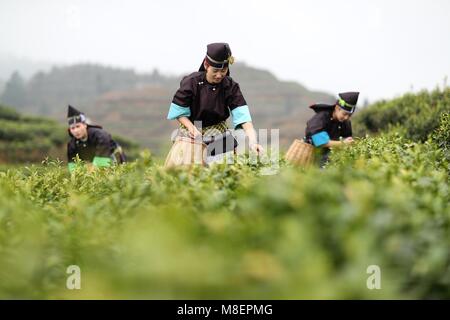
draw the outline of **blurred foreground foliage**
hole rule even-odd
[[[149,153],[144,153],[136,161],[120,166],[89,171],[81,165],[71,176],[61,162],[47,160],[44,165],[2,170],[0,177],[0,298],[61,299],[112,299],[125,298],[148,299],[317,299],[450,298],[450,208],[448,138],[448,115],[443,115],[437,128],[422,142],[409,139],[401,128],[372,137],[358,139],[353,147],[332,152],[330,165],[324,170],[316,168],[302,170],[282,163],[276,175],[262,175],[265,164],[250,164],[244,156],[232,165],[217,164],[207,168],[194,167],[189,170],[164,170]],[[66,289],[67,269],[71,264],[81,267],[81,290]],[[366,283],[369,276],[366,271],[371,264],[381,267],[381,290],[368,290]]]

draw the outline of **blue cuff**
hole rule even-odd
[[[191,114],[190,108],[188,107],[183,107],[178,105],[174,103],[171,103],[167,119],[172,120],[174,120],[180,117],[189,117]]]
[[[247,105],[243,105],[243,106],[236,107],[235,109],[231,110],[233,127],[236,128],[237,126],[246,122],[250,122],[252,121],[248,106]]]
[[[326,131],[322,131],[320,132],[315,134],[311,136],[314,146],[319,147],[323,145],[328,143],[330,140],[330,138],[327,132]]]

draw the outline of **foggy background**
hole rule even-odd
[[[281,79],[297,81],[309,89],[326,91],[333,94],[347,90],[360,90],[362,99],[368,98],[370,102],[382,98],[390,98],[410,90],[429,89],[441,84],[450,71],[450,2],[445,0],[346,1],[235,1],[114,1],[107,0],[86,1],[15,0],[0,2],[0,79],[6,81],[14,69],[18,69],[26,77],[38,68],[83,62],[89,62],[134,69],[138,72],[147,72],[156,68],[165,74],[177,75],[197,70],[209,42],[229,42],[236,61],[269,70]]]

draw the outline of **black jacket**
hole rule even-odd
[[[87,141],[82,141],[77,139],[70,134],[71,138],[67,146],[67,150],[68,162],[73,162],[77,154],[81,160],[91,162],[93,161],[94,157],[109,157],[113,154],[115,147],[115,143],[110,134],[105,131],[101,127],[88,125],[87,132],[88,130],[88,137]]]
[[[317,133],[324,131],[327,132],[331,140],[339,140],[340,137],[344,138],[352,136],[352,130],[351,121],[349,120],[342,122],[337,121],[332,119],[332,114],[334,109],[334,105],[312,105],[311,107],[316,113],[307,123],[305,132],[306,140],[310,141],[312,136]]]
[[[181,79],[180,87],[175,94],[172,102],[183,107],[190,107],[191,115],[189,118],[192,122],[197,121],[202,121],[202,127],[214,125],[226,120],[230,115],[229,109],[232,110],[236,108],[247,104],[241,91],[238,83],[228,76],[223,79],[219,84],[209,84],[206,80],[206,72],[195,72]]]

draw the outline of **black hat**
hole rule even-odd
[[[359,95],[359,92],[346,92],[344,93],[339,93],[339,98],[336,103],[340,108],[348,112],[353,113],[354,113],[358,99]]]
[[[310,108],[314,110],[317,113],[321,111],[332,111],[336,105],[330,104],[317,103],[310,106]]]
[[[227,43],[212,43],[207,45],[207,51],[205,59],[208,63],[210,65],[215,68],[219,68],[222,69],[228,67],[229,64],[233,64],[234,58],[232,55],[230,47]],[[202,61],[201,67],[200,65],[199,71],[205,71],[204,65]],[[229,76],[229,70],[227,74]]]
[[[350,113],[354,113],[356,106],[359,94],[359,92],[346,92],[344,93],[340,93],[338,94],[339,98],[336,102],[335,104],[324,104],[320,103],[316,104],[310,106],[310,108],[314,110],[316,113],[324,110],[329,111],[333,110],[335,107],[335,105],[337,105],[342,109]]]
[[[84,114],[75,108],[70,105],[68,105],[68,115],[67,113],[68,122],[69,126],[76,123],[84,123],[86,122],[86,118]]]

